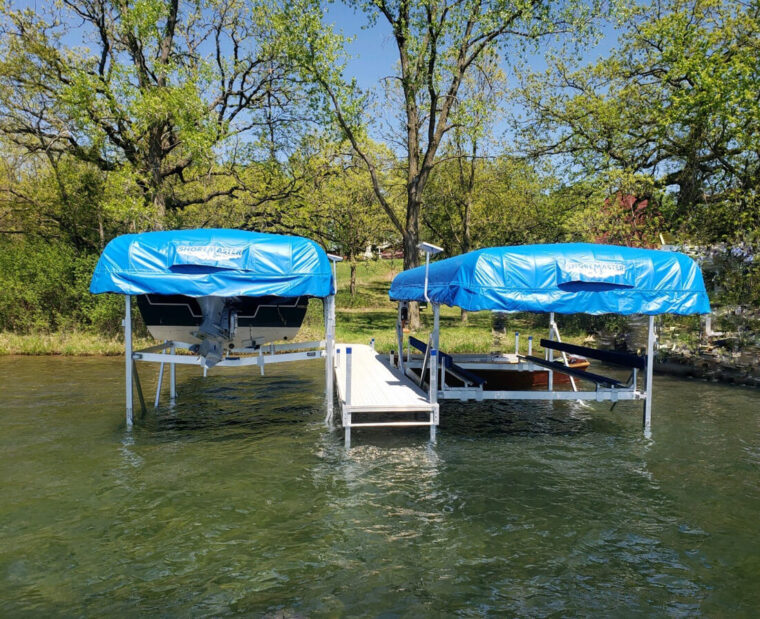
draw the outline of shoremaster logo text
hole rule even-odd
[[[181,256],[207,260],[220,260],[241,258],[243,254],[243,249],[207,245],[205,246],[185,245],[177,247],[176,252]]]

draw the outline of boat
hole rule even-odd
[[[519,389],[546,388],[549,383],[549,372],[544,370],[528,371],[517,371],[505,372],[501,370],[479,370],[478,374],[485,379],[489,389]],[[566,365],[567,368],[584,371],[589,368],[590,362],[587,358],[579,356],[570,356]],[[561,385],[570,384],[570,376],[560,372],[554,372],[553,381],[554,385]]]
[[[200,345],[208,336],[222,339],[227,348],[246,348],[256,350],[262,345],[270,342],[291,340],[297,335],[307,311],[308,297],[284,298],[271,296],[257,297],[236,296],[232,297],[220,297],[210,296],[197,298],[181,295],[142,294],[136,297],[137,305],[150,334],[156,339],[174,341]]]

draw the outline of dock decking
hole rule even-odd
[[[431,404],[428,400],[428,394],[397,369],[391,366],[387,355],[378,355],[370,346],[357,344],[337,344],[336,348],[335,361],[335,374],[343,424],[348,440],[351,427],[430,426],[432,435],[438,422],[438,404]],[[363,421],[355,422],[353,416],[362,413],[394,413],[394,419],[382,420]],[[427,413],[428,419],[424,421],[416,420],[397,420],[398,414],[413,413]]]

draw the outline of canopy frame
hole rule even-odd
[[[326,413],[325,422],[329,425],[333,424],[335,387],[333,370],[335,351],[335,296],[337,292],[337,263],[344,258],[331,254],[326,254],[330,264],[331,285],[324,296],[310,295],[316,298],[322,298],[324,307],[324,340],[299,343],[266,344],[247,348],[226,349],[224,358],[213,367],[235,367],[258,366],[263,376],[267,365],[325,358],[325,403]],[[125,417],[127,429],[132,429],[135,419],[134,395],[136,391],[143,416],[148,412],[138,372],[137,362],[159,364],[156,391],[153,401],[154,408],[159,408],[166,366],[169,366],[169,406],[175,406],[178,396],[176,380],[176,369],[178,365],[198,366],[206,378],[208,370],[200,356],[190,354],[178,354],[178,350],[190,350],[191,343],[172,340],[166,340],[159,344],[134,351],[132,319],[132,294],[118,290],[112,290],[125,296],[125,311],[122,323],[125,343]],[[252,294],[239,296],[259,296]]]
[[[422,355],[412,353],[412,344],[408,341],[404,358],[403,325],[407,302],[402,300],[398,305],[398,317],[396,327],[398,351],[396,366],[408,377],[422,386],[426,386],[430,403],[434,404],[442,400],[476,401],[495,400],[550,400],[611,402],[614,407],[619,401],[643,401],[642,423],[645,434],[651,437],[654,351],[656,340],[656,334],[653,314],[648,316],[646,367],[643,380],[639,380],[638,368],[633,368],[629,383],[618,387],[605,387],[597,383],[593,390],[580,389],[571,375],[571,390],[559,390],[555,388],[554,379],[555,370],[532,362],[519,353],[519,333],[516,333],[515,353],[495,358],[489,355],[445,354],[440,351],[440,304],[431,302],[433,313],[433,326],[429,335],[427,349]],[[546,390],[511,389],[507,390],[486,390],[482,384],[455,386],[447,383],[447,377],[453,374],[447,365],[438,361],[445,357],[451,358],[456,366],[477,374],[477,370],[532,372],[548,372],[548,384]],[[549,315],[549,335],[547,339],[562,342],[555,316],[552,311]],[[554,361],[554,349],[545,347],[545,357],[548,362]],[[532,351],[532,337],[528,339],[529,356]],[[568,365],[567,355],[562,353],[564,365]],[[431,427],[431,436],[436,434]],[[457,382],[463,382],[460,376]]]

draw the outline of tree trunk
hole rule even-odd
[[[357,267],[356,262],[352,257],[350,260],[350,294],[353,299],[356,293],[356,271]]]
[[[157,188],[154,193],[153,202],[156,219],[154,225],[154,230],[163,230],[164,228],[166,211],[166,200],[163,191],[159,188]]]
[[[408,195],[407,209],[406,228],[403,238],[404,246],[404,271],[419,266],[419,251],[417,246],[419,242],[419,222],[420,202],[417,198],[415,192],[410,188]],[[419,330],[421,324],[419,306],[415,301],[409,304],[409,328],[413,331]]]

